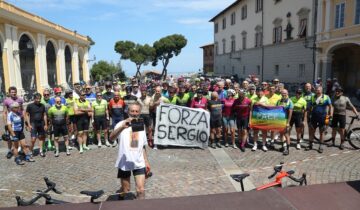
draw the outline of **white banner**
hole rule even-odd
[[[207,148],[210,134],[210,116],[209,112],[202,109],[196,109],[173,105],[171,104],[161,104],[157,107],[156,114],[156,123],[154,139],[154,143],[157,145],[170,145],[177,146],[194,147]]]

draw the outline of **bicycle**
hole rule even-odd
[[[299,183],[300,186],[304,185],[308,185],[307,184],[306,174],[304,172],[300,178],[296,178],[292,176],[295,172],[293,170],[285,171],[282,170],[284,162],[280,162],[280,165],[278,165],[274,166],[274,173],[268,177],[268,179],[272,179],[276,174],[275,181],[266,184],[258,187],[253,190],[259,191],[273,187],[282,187],[282,179],[286,177],[289,178],[295,182]],[[245,174],[234,174],[230,175],[233,180],[240,183],[241,187],[241,189],[244,193],[244,187],[243,180],[247,177],[251,175],[247,173],[243,173]]]
[[[348,126],[345,130],[344,137],[345,135],[345,141],[349,141],[349,144],[355,149],[360,149],[360,127],[352,127],[355,120],[359,120],[357,116],[350,116],[351,120]],[[324,136],[324,142],[328,142],[333,141],[332,135],[331,134],[333,133],[329,132],[325,131],[327,136],[330,133],[330,137]],[[315,134],[314,138],[317,140],[319,140],[319,139]]]

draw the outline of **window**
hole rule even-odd
[[[248,32],[244,31],[242,33],[242,49],[246,49],[246,44],[247,40],[246,36],[247,38],[247,33]]]
[[[257,75],[260,75],[261,73],[261,66],[259,65],[257,65]]]
[[[232,73],[234,76],[235,72],[235,68],[236,67],[232,66]]]
[[[299,64],[299,68],[298,77],[300,78],[305,77],[305,64]]]
[[[222,22],[223,24],[222,30],[223,28],[223,30],[226,29],[226,18],[223,18]]]
[[[262,45],[262,26],[258,25],[255,28],[255,47],[261,47]]]
[[[279,65],[275,65],[274,74],[274,76],[279,76]]]
[[[282,41],[282,27],[280,26],[276,27],[275,27],[273,31],[273,43],[281,43]]]
[[[355,24],[360,24],[360,0],[356,0],[356,4],[355,19]]]
[[[256,0],[256,11],[255,9],[256,13],[262,11],[263,7],[263,0]]]
[[[218,33],[218,23],[215,23],[214,28],[214,32],[217,33]]]
[[[307,19],[301,19],[300,22],[299,35],[298,33],[299,38],[303,38],[307,36]]]
[[[234,11],[231,15],[231,25],[235,25],[236,23],[236,14]]]
[[[241,9],[241,19],[243,20],[247,18],[247,5],[244,5]]]
[[[213,49],[211,49],[213,48],[209,49],[209,56],[212,57],[213,55]]]
[[[222,40],[223,48],[223,54],[227,53],[226,52],[226,40],[224,39]]]
[[[345,5],[345,3],[341,3],[336,5],[335,22],[335,28],[340,28],[344,27]]]
[[[243,66],[243,72],[242,72],[244,76],[246,73],[246,66]]]
[[[218,46],[218,42],[215,42],[215,54],[218,55],[219,53]]]
[[[235,52],[236,50],[236,41],[235,36],[232,36],[231,39],[231,52]]]

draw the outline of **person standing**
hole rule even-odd
[[[86,93],[83,91],[80,92],[80,97],[79,99],[75,101],[74,108],[75,115],[76,117],[77,137],[78,142],[79,146],[79,153],[82,154],[84,150],[90,150],[90,149],[87,145],[87,135],[90,121],[89,121],[91,114],[92,110],[90,102],[86,99]]]
[[[252,100],[253,105],[259,105],[264,106],[269,105],[268,99],[264,94],[263,89],[260,87],[259,86],[256,90],[257,97]],[[259,136],[259,129],[253,129],[253,135],[254,145],[252,149],[252,151],[256,151],[258,147],[257,144],[257,143]],[[268,150],[266,146],[267,130],[261,130],[262,134],[262,150],[265,152],[269,151]]]
[[[285,88],[281,93],[282,98],[277,102],[276,106],[280,106],[283,107],[286,117],[285,115],[286,121],[286,126],[284,130],[280,131],[280,137],[281,141],[285,136],[285,140],[283,143],[283,147],[282,152],[283,150],[283,155],[289,155],[290,139],[290,123],[292,118],[293,108],[293,104],[291,100],[289,99],[288,92]]]
[[[150,109],[151,97],[147,95],[147,90],[146,86],[141,86],[140,90],[141,92],[141,96],[138,100],[138,101],[141,105],[142,106],[140,118],[144,119],[148,141],[148,145],[151,147],[153,147],[152,129],[153,129],[152,122],[152,120],[150,116]]]
[[[289,134],[291,131],[291,129],[294,124],[295,124],[297,140],[297,144],[296,149],[300,150],[301,148],[300,140],[301,138],[303,125],[304,123],[304,118],[306,117],[306,113],[307,103],[301,94],[302,94],[302,89],[298,89],[296,92],[296,96],[290,98],[293,103],[294,107],[292,117],[290,123],[290,129]]]
[[[137,196],[138,199],[145,199],[145,177],[150,171],[150,165],[148,160],[145,146],[147,145],[146,134],[145,130],[139,131],[133,131],[131,125],[131,121],[139,118],[142,108],[140,103],[137,102],[129,104],[129,118],[118,123],[115,127],[114,131],[110,135],[110,139],[114,141],[118,138],[119,144],[118,157],[116,161],[115,167],[118,168],[118,173],[117,178],[120,178],[121,187],[120,190],[121,193],[128,193],[130,190],[130,178],[132,173],[135,178],[135,181]]]
[[[109,142],[108,141],[108,124],[107,122],[109,119],[108,102],[107,104],[106,100],[102,99],[103,96],[102,96],[101,92],[97,92],[96,95],[96,99],[92,104],[92,121],[94,124],[94,130],[95,130],[98,143],[98,147],[101,148],[102,145],[101,140],[101,131],[105,132],[104,133],[105,144],[108,148],[109,147],[111,146]]]
[[[36,93],[35,95],[34,93],[34,102],[28,105],[26,109],[25,116],[25,120],[26,128],[30,133],[31,131],[31,139],[30,152],[33,152],[33,149],[37,138],[39,141],[39,145],[40,155],[41,157],[45,157],[45,152],[43,149],[43,145],[45,140],[46,132],[48,125],[47,114],[45,110],[45,106],[44,105],[40,103],[42,97],[40,93]]]
[[[221,148],[220,140],[221,136],[222,118],[222,103],[218,98],[218,93],[216,92],[212,92],[211,95],[211,100],[208,101],[207,109],[209,110],[210,114],[210,126],[211,130],[210,137],[210,145],[214,150],[217,147]]]
[[[223,128],[224,143],[225,147],[228,147],[229,146],[228,139],[228,133],[230,132],[231,141],[232,143],[232,147],[235,149],[237,149],[237,147],[235,143],[235,118],[233,114],[232,113],[232,107],[234,103],[235,99],[234,100],[235,90],[231,89],[228,89],[227,92],[227,96],[226,98],[222,100],[223,106],[223,110],[222,117],[224,129]]]

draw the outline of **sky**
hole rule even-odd
[[[89,53],[89,59],[96,55],[96,61],[102,60],[118,62],[121,56],[114,51],[114,46],[117,41],[124,40],[129,40],[136,43],[152,45],[157,40],[165,36],[173,34],[182,34],[187,38],[188,43],[179,56],[172,58],[168,67],[168,73],[177,74],[195,72],[202,68],[202,49],[199,47],[213,42],[213,24],[209,22],[210,19],[234,2],[234,0],[8,0],[6,1],[27,11],[35,14],[71,30],[76,30],[79,34],[88,35],[97,43],[91,49]],[[135,64],[122,60],[121,64],[127,76],[131,76],[135,74],[136,70]],[[162,65],[154,67],[150,65],[142,67],[142,70],[162,70]]]

